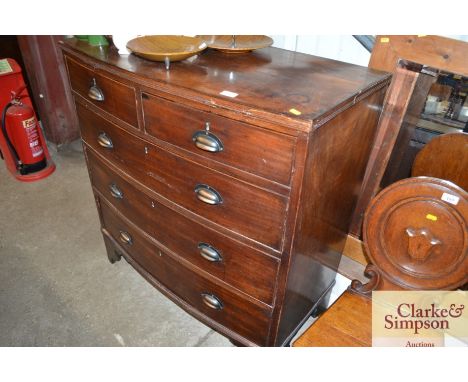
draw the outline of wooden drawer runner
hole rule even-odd
[[[92,69],[66,57],[66,61],[69,73],[70,84],[73,90],[90,102],[94,104],[98,107],[116,116],[134,127],[138,127],[135,90],[134,88],[114,80],[101,74],[96,73]],[[101,90],[103,96],[103,100],[99,101],[90,97],[90,93],[95,95],[97,90]],[[89,91],[94,86],[95,93]]]
[[[263,177],[289,186],[292,169],[295,144],[295,138],[282,134],[276,133],[244,123],[186,106],[148,94],[143,94],[143,104],[145,129],[148,134],[194,153]],[[209,123],[209,131],[205,130]]]
[[[158,202],[140,191],[100,161],[91,151],[87,149],[88,164],[94,186],[105,199],[136,225],[164,246],[205,271],[255,298],[272,306],[276,276],[278,271],[279,260],[272,258],[183,216]]]
[[[77,103],[78,116],[80,120],[82,137],[87,144],[126,173],[167,199],[221,226],[228,227],[233,231],[278,250],[281,250],[285,218],[288,198],[279,195],[240,181],[190,161],[164,150],[129,133],[104,119]],[[202,201],[197,193],[201,187],[220,196],[221,204],[213,205]],[[101,145],[103,136],[111,142],[111,148],[106,148]]]
[[[245,300],[235,293],[221,286],[209,281],[188,269],[170,256],[163,252],[123,219],[111,211],[104,203],[100,203],[104,228],[142,268],[176,295],[202,313],[220,324],[259,345],[264,345],[268,334],[268,330],[271,313],[270,309]],[[208,306],[204,294],[209,296],[211,303],[215,302],[220,304],[220,309]],[[128,242],[123,241],[124,237]]]

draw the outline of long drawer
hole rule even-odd
[[[134,88],[103,75],[92,70],[92,68],[85,66],[66,56],[66,61],[70,80],[71,88],[77,93],[100,108],[116,116],[134,127],[138,127],[135,90]]]
[[[288,198],[259,188],[182,158],[127,132],[77,103],[77,110],[81,125],[82,138],[89,146],[126,173],[167,199],[215,223],[277,250],[281,250],[283,234]]]
[[[265,345],[272,311],[268,308],[249,302],[230,290],[214,283],[193,272],[165,253],[147,239],[134,227],[109,209],[105,203],[100,203],[103,227],[142,268],[177,296],[203,314],[230,330],[234,331],[242,336],[259,345]]]
[[[295,138],[286,135],[273,132],[244,123],[186,106],[158,97],[143,93],[143,103],[145,130],[150,135],[199,155],[243,170],[286,185],[289,184],[292,171],[295,142]]]
[[[94,187],[106,200],[140,228],[164,246],[203,270],[257,299],[272,306],[276,276],[278,271],[279,261],[204,226],[183,216],[160,203],[143,193],[99,160],[89,149],[87,153],[89,169]]]

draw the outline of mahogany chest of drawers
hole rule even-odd
[[[389,75],[353,65],[269,47],[245,55],[228,55],[214,51],[207,51],[191,59],[171,64],[169,72],[160,64],[131,56],[120,56],[111,48],[98,48],[70,39],[61,44],[76,105],[87,162],[109,258],[113,262],[123,257],[151,284],[192,315],[237,343],[245,345],[276,346],[287,344],[301,323],[315,308],[325,303],[327,291],[333,281],[372,144]]]

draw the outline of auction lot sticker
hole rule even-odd
[[[372,346],[423,347],[452,346],[468,346],[468,291],[374,291],[372,295]]]

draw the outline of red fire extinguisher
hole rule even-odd
[[[21,103],[21,94],[25,87],[23,86],[12,93],[12,100],[4,108],[2,114],[2,123],[1,130],[6,143],[15,163],[16,169],[21,175],[25,175],[43,170],[47,165],[47,161],[40,137],[39,127],[33,109],[28,105]]]
[[[7,58],[0,61],[0,158],[4,159],[5,164],[9,172],[18,180],[25,182],[31,182],[43,179],[53,173],[56,168],[49,153],[43,133],[38,121],[22,75],[22,70],[15,60]]]

